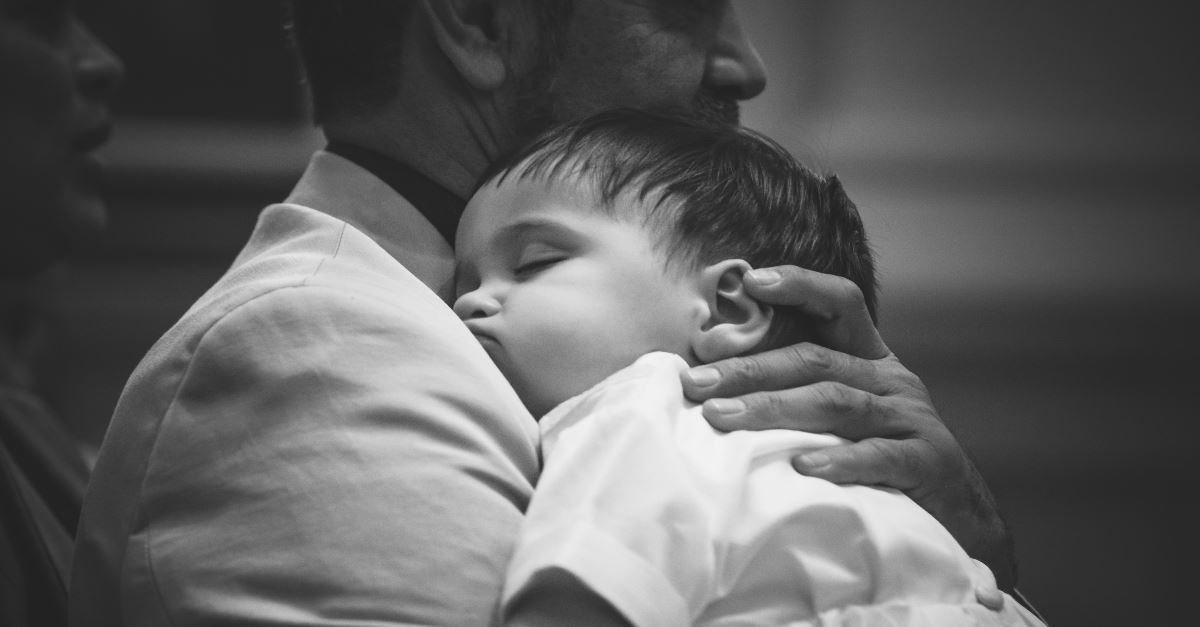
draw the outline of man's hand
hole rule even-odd
[[[834,433],[854,443],[797,456],[792,463],[799,472],[838,483],[875,484],[900,489],[944,525],[971,555],[989,565],[1002,588],[1011,590],[1015,584],[1015,566],[1009,534],[992,497],[973,463],[941,420],[923,383],[884,344],[867,310],[861,291],[850,280],[789,266],[748,272],[745,284],[752,296],[770,305],[797,307],[816,321],[819,344],[802,343],[749,356],[733,358],[694,368],[683,376],[685,394],[695,402],[703,402],[703,414],[716,429],[728,430],[779,428]]]

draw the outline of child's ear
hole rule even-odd
[[[467,83],[479,91],[492,91],[501,86],[507,77],[507,70],[498,11],[498,2],[494,0],[422,0],[420,5],[428,20],[438,47]]]
[[[707,299],[709,314],[708,320],[693,333],[692,350],[703,364],[743,354],[757,347],[767,337],[773,317],[772,308],[755,300],[746,292],[743,282],[744,274],[752,268],[746,261],[733,259],[720,261],[701,270],[700,285]]]

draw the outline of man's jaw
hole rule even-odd
[[[691,116],[703,122],[710,123],[717,123],[736,126],[740,123],[740,109],[738,101],[734,98],[717,93],[709,89],[701,89],[694,98],[690,112]]]
[[[562,111],[556,96],[547,84],[543,85],[533,81],[521,87],[517,117],[517,135],[524,141],[528,141],[556,124],[569,121],[569,116]],[[709,124],[736,126],[740,125],[740,107],[737,98],[707,87],[701,87],[689,103],[666,106],[648,107],[670,114]]]

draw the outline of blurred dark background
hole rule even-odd
[[[1193,327],[1200,318],[1200,200],[1200,51],[1189,6],[1158,4],[1151,10],[1120,2],[1035,3],[737,0],[768,67],[769,89],[744,108],[744,122],[775,137],[819,170],[838,172],[863,212],[883,269],[882,333],[892,347],[928,383],[943,415],[977,458],[1016,535],[1022,588],[1054,625],[1178,624],[1198,582],[1196,439],[1197,335]],[[87,20],[127,63],[128,75],[117,104],[118,134],[105,152],[111,191],[110,231],[53,281],[54,344],[45,364],[46,394],[79,435],[97,445],[126,378],[148,347],[227,268],[264,205],[282,198],[322,138],[308,126],[298,78],[286,49],[280,6],[274,1],[96,0],[79,4]]]

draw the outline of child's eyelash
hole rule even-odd
[[[515,274],[519,275],[526,275],[538,272],[565,259],[563,256],[548,256],[539,258],[519,264],[514,270]]]

